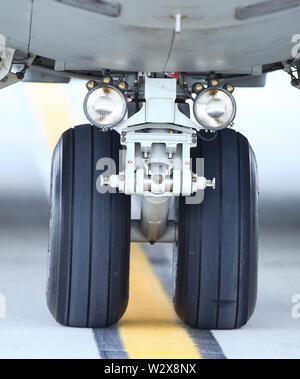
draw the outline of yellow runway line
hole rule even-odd
[[[64,92],[61,84],[57,84],[29,83],[25,83],[23,87],[25,94],[29,101],[32,107],[32,110],[41,127],[52,152],[62,133],[71,127],[74,127],[78,122],[76,119],[74,110],[71,103]]]
[[[160,283],[140,245],[132,243],[131,250],[130,298],[128,309],[120,322],[119,331],[125,348],[130,358],[143,359],[185,359],[183,358],[197,359],[202,358],[196,346],[183,325],[178,318],[174,310],[173,305]]]

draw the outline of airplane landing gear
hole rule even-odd
[[[57,321],[65,325],[77,327],[105,327],[119,321],[127,307],[128,297],[130,242],[177,243],[176,269],[177,273],[174,304],[179,317],[190,326],[203,329],[237,329],[247,322],[253,313],[256,301],[257,280],[258,202],[257,168],[254,154],[246,138],[231,129],[236,110],[232,86],[227,84],[221,86],[218,80],[210,80],[206,86],[199,82],[192,86],[194,104],[193,111],[198,124],[190,119],[190,106],[182,100],[186,98],[189,87],[180,90],[177,79],[145,77],[141,90],[141,105],[136,92],[133,113],[127,96],[128,84],[108,78],[101,83],[89,82],[89,92],[85,100],[85,112],[96,126],[82,125],[69,130],[63,134],[54,152],[52,170],[50,233],[50,264],[47,296],[49,309]],[[141,220],[130,221],[130,195],[141,196]],[[169,211],[179,203],[178,213]],[[176,214],[176,220],[170,219],[170,214]],[[179,201],[169,201],[173,197]]]

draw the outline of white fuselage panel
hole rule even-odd
[[[118,70],[139,71],[188,71],[246,72],[254,66],[290,59],[293,45],[292,36],[300,33],[299,21],[300,6],[239,21],[235,16],[236,7],[259,2],[256,0],[228,0],[224,1],[198,0],[111,0],[121,5],[120,17],[111,17],[51,0],[1,0],[0,33],[5,35],[10,46],[39,55],[56,60],[67,68],[76,70],[99,69],[106,68]],[[175,14],[181,14],[180,33],[175,33]]]

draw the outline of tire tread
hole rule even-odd
[[[232,130],[224,130],[211,142],[199,140],[198,147],[192,151],[192,158],[205,157],[205,177],[216,177],[217,185],[215,190],[206,190],[203,204],[186,205],[184,197],[180,199],[179,212],[179,249],[175,297],[174,296],[175,309],[182,320],[193,327],[204,329],[230,329],[239,328],[247,322],[253,313],[256,301],[257,275],[257,169],[253,152],[246,138]]]
[[[119,137],[115,132],[104,133],[89,125],[82,125],[66,131],[62,136],[54,152],[52,167],[50,241],[49,245],[50,257],[50,266],[47,293],[48,306],[55,319],[63,325],[78,327],[103,327],[116,323],[126,310],[128,299],[129,276],[130,220],[130,197],[118,193],[112,194],[108,193],[100,194],[95,190],[96,182],[96,162],[102,157],[110,157],[118,160],[118,154],[120,146]]]

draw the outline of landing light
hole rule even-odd
[[[108,128],[112,128],[122,121],[126,114],[127,110],[127,103],[126,99],[124,95],[119,89],[114,87],[110,85],[100,85],[89,91],[84,101],[84,111],[87,118],[92,124],[100,128],[104,129]]]
[[[210,87],[199,93],[194,101],[194,105],[193,109],[195,118],[199,124],[207,129],[214,130],[219,130],[230,126],[234,119],[236,114],[236,104],[234,99],[230,92],[223,88],[217,87],[218,88],[213,87],[213,88]]]

